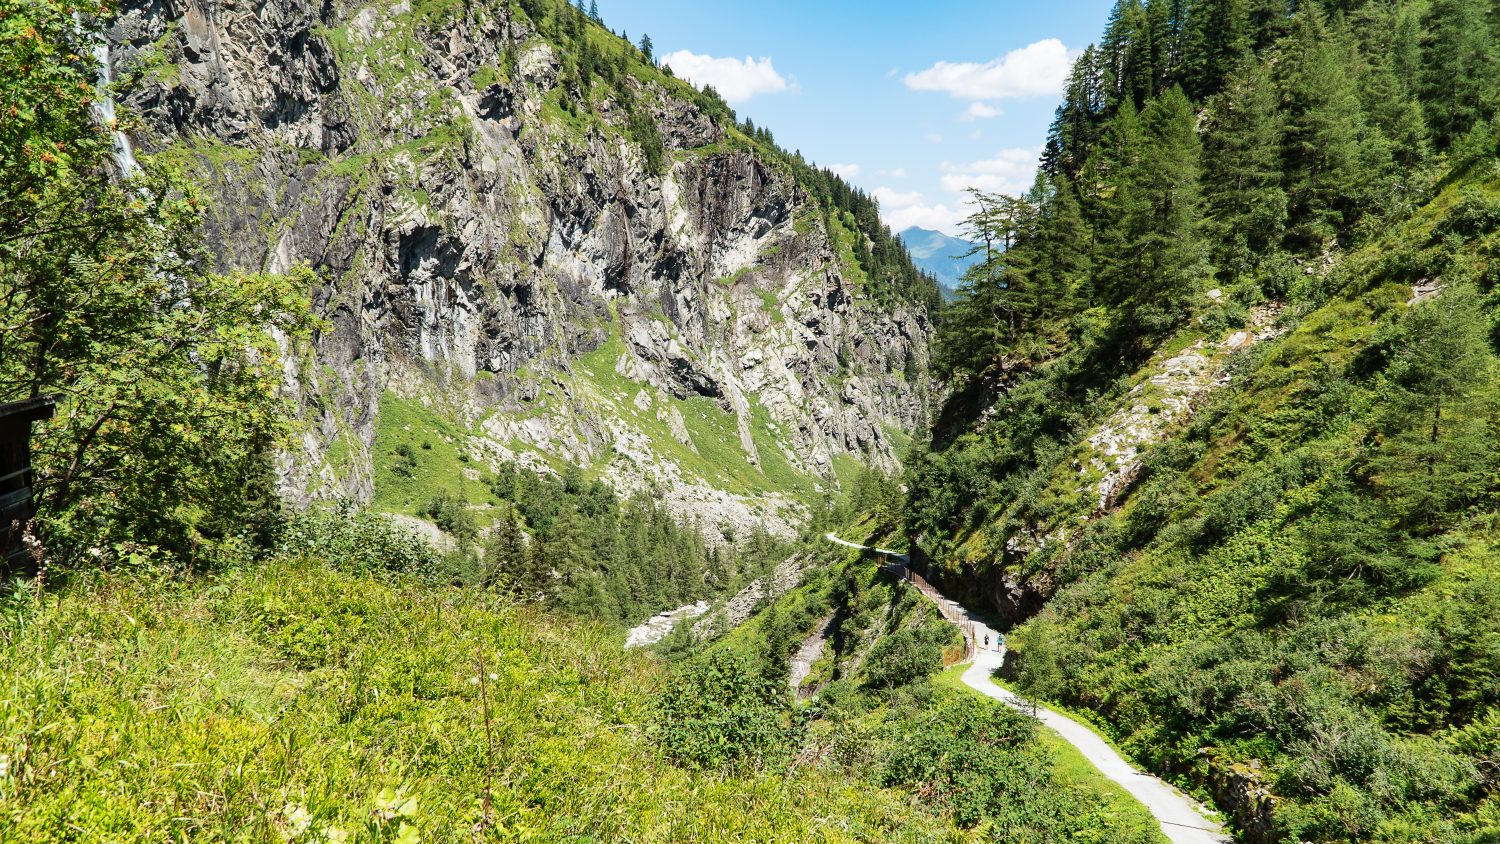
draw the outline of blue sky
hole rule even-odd
[[[780,144],[826,166],[836,166],[850,181],[878,195],[887,218],[897,229],[913,224],[955,233],[962,214],[962,186],[972,184],[993,190],[1015,191],[1028,186],[1071,58],[1100,35],[1113,0],[1053,0],[1041,3],[1012,0],[932,0],[925,4],[879,0],[858,3],[785,0],[698,0],[599,0],[605,24],[638,42],[643,32],[651,34],[657,54],[695,82],[714,82],[739,113],[773,130]]]

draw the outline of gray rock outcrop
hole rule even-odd
[[[135,139],[144,150],[182,163],[198,177],[210,202],[207,245],[223,269],[280,272],[305,262],[322,278],[314,302],[326,325],[286,373],[304,408],[305,432],[282,466],[284,487],[298,500],[343,496],[368,501],[373,493],[371,445],[385,392],[420,399],[476,431],[467,448],[481,459],[593,465],[625,491],[656,489],[681,512],[709,524],[789,530],[797,511],[768,482],[759,489],[735,489],[701,450],[690,407],[711,407],[726,418],[735,457],[770,477],[769,460],[811,478],[833,479],[834,457],[844,453],[886,468],[895,466],[891,429],[913,430],[924,422],[929,319],[920,305],[877,305],[857,286],[820,209],[781,161],[706,113],[680,83],[650,72],[624,74],[619,98],[599,98],[583,116],[566,111],[566,77],[575,64],[509,4],[313,3],[308,0],[128,0],[110,32],[117,77],[133,79],[127,103],[143,118]],[[648,114],[666,150],[657,167],[631,133],[630,114]]]

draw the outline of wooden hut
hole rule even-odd
[[[0,404],[0,573],[30,563],[29,553],[21,541],[27,524],[33,516],[30,437],[32,422],[51,418],[54,412],[54,399],[38,398],[17,402]]]

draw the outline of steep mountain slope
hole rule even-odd
[[[276,3],[127,3],[110,31],[113,63],[144,123],[133,130],[142,149],[191,171],[211,201],[209,236],[224,266],[279,270],[309,262],[324,280],[316,302],[327,323],[310,354],[287,373],[305,397],[308,425],[300,447],[282,466],[285,486],[300,497],[347,496],[408,512],[421,501],[382,485],[380,440],[399,445],[405,428],[385,412],[397,400],[452,423],[448,439],[464,461],[585,466],[625,492],[656,489],[678,513],[743,533],[759,526],[786,533],[808,500],[856,461],[894,468],[898,443],[924,416],[928,323],[925,284],[861,200],[839,182],[740,130],[724,103],[663,74],[631,47],[562,1]]]
[[[975,245],[964,240],[946,235],[941,232],[914,226],[904,230],[898,235],[912,256],[914,262],[922,269],[932,274],[949,294],[956,291],[960,284],[966,271],[980,261],[969,254]]]
[[[1029,692],[1091,712],[1140,763],[1217,802],[1246,841],[1492,841],[1500,831],[1495,771],[1500,752],[1500,616],[1493,534],[1500,503],[1500,339],[1496,273],[1500,224],[1500,137],[1494,130],[1500,21],[1484,2],[1249,4],[1121,0],[1100,44],[1079,57],[1034,191],[983,223],[1012,243],[1004,259],[978,271],[945,321],[935,358],[956,384],[925,449],[910,462],[905,527],[932,579],[1002,618],[1014,650],[1007,672]]]
[[[450,590],[344,572],[304,560],[240,570],[213,583],[169,584],[136,576],[109,579],[25,606],[12,600],[0,622],[0,678],[16,693],[0,703],[0,822],[10,840],[57,843],[92,833],[123,843],[169,840],[279,842],[529,840],[703,841],[929,842],[958,840],[943,817],[913,809],[909,793],[846,781],[840,773],[803,766],[794,777],[778,770],[693,771],[663,760],[651,727],[665,673],[650,659],[620,655],[616,636],[549,617],[476,590]]]

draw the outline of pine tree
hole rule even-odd
[[[1141,115],[1143,146],[1138,168],[1131,181],[1141,202],[1134,211],[1145,214],[1126,223],[1134,238],[1131,251],[1137,254],[1141,273],[1138,307],[1144,313],[1172,319],[1206,269],[1200,225],[1202,210],[1200,187],[1201,169],[1201,144],[1196,132],[1196,112],[1180,87],[1173,88],[1150,103]]]
[[[598,7],[597,0],[591,0],[590,6],[588,14],[591,19],[597,23],[603,24]]]
[[[648,62],[654,63],[653,44],[651,37],[647,34],[642,36],[639,47],[640,51]]]
[[[1151,39],[1147,11],[1138,0],[1117,0],[1100,46],[1100,53],[1103,81],[1113,103],[1128,101],[1138,108],[1150,97],[1155,85],[1154,71],[1151,64]]]
[[[1204,183],[1207,217],[1205,224],[1214,263],[1227,278],[1234,279],[1250,271],[1265,255],[1280,243],[1286,223],[1286,195],[1281,186],[1281,120],[1277,110],[1276,92],[1267,69],[1262,61],[1250,60],[1230,78],[1224,90],[1211,101],[1205,130]]]
[[[496,521],[485,549],[483,585],[488,588],[503,584],[509,587],[512,581],[525,572],[527,561],[527,548],[514,508],[506,507],[500,518]]]
[[[1090,298],[1088,286],[1092,266],[1091,251],[1091,234],[1083,218],[1075,188],[1065,175],[1057,175],[1045,184],[1045,200],[1040,203],[1041,215],[1038,230],[1040,265],[1036,272],[1036,283],[1041,286],[1042,310],[1040,316],[1046,322],[1071,314],[1080,302]]]
[[[1432,0],[1426,19],[1428,38],[1424,46],[1424,72],[1422,80],[1430,125],[1439,148],[1446,148],[1477,123],[1493,115],[1500,95],[1500,68],[1497,63],[1494,35],[1486,15],[1491,5],[1487,0]]]
[[[1494,380],[1495,364],[1478,295],[1464,282],[1439,297],[1411,308],[1396,336],[1378,423],[1381,445],[1372,459],[1380,483],[1406,525],[1417,530],[1434,530],[1455,512],[1468,504],[1487,482],[1486,476],[1500,460],[1496,444],[1493,400],[1483,388]]]
[[[1321,12],[1314,6],[1299,14],[1275,67],[1281,94],[1281,106],[1285,121],[1283,161],[1289,205],[1289,245],[1301,251],[1320,251],[1331,238],[1343,232],[1354,216],[1358,198],[1364,191],[1360,144],[1364,121],[1355,84],[1348,72],[1353,59],[1347,44],[1329,29]]]
[[[1176,86],[1150,103],[1140,116],[1138,131],[1122,125],[1118,137],[1118,173],[1112,178],[1114,191],[1105,202],[1106,215],[1101,240],[1105,292],[1125,310],[1134,328],[1153,334],[1169,329],[1180,316],[1190,291],[1207,271],[1200,225],[1202,202],[1200,192],[1201,147],[1196,131],[1196,115],[1184,92]],[[1126,133],[1139,132],[1133,141]]]
[[[1097,139],[1099,122],[1108,102],[1102,76],[1102,61],[1096,48],[1090,45],[1075,63],[1067,84],[1065,96],[1056,113],[1042,158],[1042,168],[1049,174],[1064,173],[1075,179]]]
[[[1118,111],[1105,125],[1100,141],[1080,177],[1081,206],[1095,236],[1095,256],[1097,267],[1096,290],[1101,303],[1122,305],[1128,294],[1133,269],[1128,261],[1129,237],[1124,221],[1135,212],[1137,202],[1133,178],[1142,146],[1139,116],[1133,104],[1128,100],[1121,103]]]
[[[1288,33],[1290,25],[1290,13],[1291,3],[1287,0],[1248,0],[1248,13],[1249,23],[1248,36],[1251,51],[1258,53],[1269,48]]]
[[[1251,50],[1250,15],[1248,0],[1218,0],[1218,2],[1196,2],[1190,8],[1184,39],[1183,72],[1184,88],[1193,99],[1202,101],[1217,93]]]
[[[1182,42],[1183,0],[1147,0],[1146,19],[1148,70],[1146,76],[1149,86],[1148,96],[1154,96],[1164,90],[1180,70]]]

